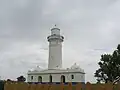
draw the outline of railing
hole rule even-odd
[[[59,84],[35,84],[21,83],[16,82],[12,83],[10,82],[6,82],[4,85],[4,90],[120,90],[120,84],[113,85],[112,83],[102,84],[90,84],[89,82],[85,84],[79,83],[75,84],[77,85],[72,85],[72,83],[64,84],[63,83]]]

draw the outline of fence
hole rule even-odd
[[[112,85],[111,83],[105,84],[90,84],[89,82],[85,84],[79,83],[75,85],[72,85],[72,83],[68,83],[67,85],[62,84],[64,83],[58,84],[35,84],[21,83],[17,83],[19,82],[14,83],[6,82],[4,85],[4,90],[120,90],[120,84]]]

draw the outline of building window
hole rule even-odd
[[[61,82],[64,83],[65,83],[65,76],[63,74],[61,77]]]
[[[52,75],[50,75],[49,78],[49,82],[52,83]]]
[[[71,75],[71,78],[74,79],[74,75]]]
[[[40,76],[38,76],[38,82],[42,82],[42,77]]]
[[[31,80],[33,80],[33,76],[31,76]]]

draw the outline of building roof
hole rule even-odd
[[[69,68],[65,69],[43,69],[39,66],[38,65],[35,69],[31,70],[28,71],[28,74],[56,74],[69,73],[80,73],[85,74],[84,70],[79,67],[79,65],[77,65],[76,63],[74,64]]]
[[[38,70],[28,71],[28,74],[57,74],[70,73],[78,73],[85,74],[84,70],[76,69],[71,69],[67,68],[69,69],[52,69]]]

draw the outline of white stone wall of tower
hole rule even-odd
[[[48,65],[48,69],[58,69],[62,68],[62,45],[63,39],[61,35],[60,37],[60,29],[58,28],[52,28],[51,31],[51,36],[48,36],[51,38],[48,39],[49,43],[49,58]]]
[[[49,60],[48,69],[58,69],[62,68],[62,46],[61,42],[60,42],[56,40],[57,41],[54,41],[50,42],[49,47]]]

